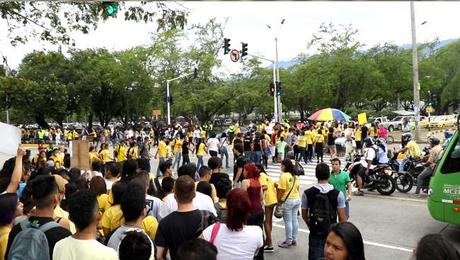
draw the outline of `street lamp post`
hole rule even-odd
[[[410,3],[411,17],[411,21],[412,43],[412,52],[413,74],[413,89],[414,99],[415,125],[415,139],[420,141],[420,88],[418,70],[418,60],[416,40],[416,31],[415,16],[414,3],[412,0]]]
[[[274,38],[275,44],[275,62],[274,67],[276,67],[276,73],[275,80],[276,78],[275,85],[275,96],[274,94],[276,101],[275,109],[277,109],[276,113],[277,117],[275,115],[275,120],[279,122],[283,121],[282,120],[282,110],[281,95],[277,95],[278,91],[277,87],[276,86],[276,81],[280,82],[279,66],[278,61],[278,41],[282,26],[286,20],[283,18],[280,23],[280,26],[278,32]],[[271,29],[271,25],[267,25],[268,28]]]
[[[166,80],[166,90],[167,108],[167,121],[169,127],[171,124],[171,110],[170,103],[171,99],[170,94],[170,82],[192,75],[195,75],[196,77],[197,70],[195,67],[194,72],[185,74],[182,75],[172,79]]]

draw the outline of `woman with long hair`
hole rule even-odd
[[[246,224],[251,214],[251,201],[247,192],[242,189],[238,188],[231,191],[227,196],[227,215],[225,223],[220,223],[218,222],[206,228],[203,232],[202,237],[216,246],[218,250],[217,260],[233,259],[252,260],[259,250],[263,245],[263,233],[260,227]]]
[[[349,222],[341,222],[332,226],[327,237],[324,249],[325,260],[365,260],[364,247],[362,235],[356,226]]]
[[[284,201],[283,205],[284,211],[283,217],[285,225],[285,233],[286,237],[285,241],[278,245],[283,248],[288,248],[297,245],[297,240],[296,242],[299,227],[298,218],[297,214],[299,210],[300,204],[299,183],[299,179],[297,175],[295,170],[294,165],[290,159],[286,159],[281,162],[281,168],[282,174],[279,180],[277,196],[278,202]]]
[[[224,156],[225,158],[226,168],[229,168],[229,163],[228,146],[229,142],[226,134],[224,131],[221,136],[219,141],[220,143],[220,153],[222,161],[224,161]]]
[[[201,166],[205,165],[204,164],[203,159],[204,154],[207,152],[206,146],[204,143],[203,138],[199,138],[195,148],[195,151],[198,159],[197,164],[197,170],[199,170]]]
[[[265,240],[264,252],[270,253],[274,251],[271,234],[272,230],[272,224],[274,208],[277,203],[276,185],[271,177],[265,172],[264,167],[260,164],[255,164],[259,171],[260,175],[259,180],[262,187],[263,193],[264,191],[265,218],[264,222]]]

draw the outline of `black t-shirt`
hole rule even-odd
[[[365,141],[364,140],[366,137],[367,139],[368,133],[368,129],[364,124],[361,129],[361,140]]]
[[[251,145],[252,141],[250,137],[245,137],[243,141],[244,151],[251,151]]]
[[[233,181],[236,182],[240,182],[242,181],[244,177],[243,178],[243,173],[241,173],[240,178],[237,180],[235,180],[237,172],[238,172],[238,168],[243,168],[246,163],[246,161],[245,157],[241,154],[237,157],[236,157],[234,165],[234,170]]]
[[[212,173],[211,177],[209,181],[209,183],[214,184],[212,185],[216,186],[218,182],[222,179],[226,179],[230,180],[229,175],[226,173],[222,173],[218,172],[220,173]]]
[[[70,231],[65,228],[61,226],[59,227],[53,228],[45,232],[48,241],[49,247],[50,258],[52,259],[53,250],[56,243],[62,239],[72,235]],[[7,255],[8,257],[8,253],[16,235],[22,230],[20,224],[16,224],[12,229],[9,235],[7,248],[5,256],[5,259]],[[49,222],[54,221],[53,218],[45,217],[30,217],[29,220],[31,222],[37,221],[37,225],[41,226]]]
[[[202,232],[201,228],[202,224],[202,215],[199,209],[187,212],[181,212],[175,211],[171,213],[160,221],[156,235],[155,240],[155,245],[158,246],[168,248],[172,260],[176,259],[176,252],[179,246],[185,242],[198,237]]]
[[[255,139],[254,140],[254,151],[261,151],[260,146],[260,140],[261,139],[257,138]]]
[[[189,143],[184,139],[183,143],[182,144],[182,154],[188,155],[189,154],[189,150],[188,147]]]

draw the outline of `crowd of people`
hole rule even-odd
[[[298,246],[299,214],[309,229],[308,259],[365,259],[363,238],[358,228],[348,221],[350,214],[350,201],[353,195],[349,174],[341,169],[341,162],[338,158],[334,140],[342,134],[352,140],[351,153],[369,153],[368,136],[381,136],[379,128],[371,130],[365,126],[336,122],[318,124],[299,122],[292,126],[280,124],[250,124],[248,132],[243,133],[237,125],[232,125],[227,132],[219,136],[199,129],[170,129],[168,133],[158,136],[158,142],[147,133],[134,131],[117,139],[109,138],[94,140],[89,152],[90,170],[70,167],[67,147],[51,148],[41,147],[37,156],[33,157],[20,146],[16,157],[6,161],[0,174],[0,259],[246,259],[264,259],[264,254],[274,252],[275,243],[281,251]],[[318,183],[303,191],[300,190],[299,174],[303,174],[297,165],[300,160],[309,163],[316,159],[315,175]],[[285,238],[277,244],[272,240],[273,216],[283,218]],[[280,177],[277,183],[264,170],[270,160],[280,167]],[[429,237],[421,241],[416,253],[417,259],[437,259],[424,257],[422,245],[441,242]],[[229,151],[233,151],[233,178],[223,171],[229,167]],[[327,148],[332,158],[331,167],[323,162],[323,151]],[[151,169],[151,159],[158,159],[158,169]],[[190,162],[190,151],[197,156],[197,164]],[[449,242],[442,240],[443,247],[450,248]],[[438,253],[455,254],[450,249]],[[153,145],[158,145],[155,154],[151,153]],[[209,154],[209,158],[205,163],[204,154]]]

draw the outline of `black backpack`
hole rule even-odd
[[[340,191],[335,189],[332,190],[325,194],[320,192],[320,190],[314,187],[313,187],[305,191],[306,196],[307,196],[309,212],[309,219],[307,224],[310,230],[311,234],[317,236],[326,237],[332,224],[337,223],[337,208],[338,204],[337,197]]]

